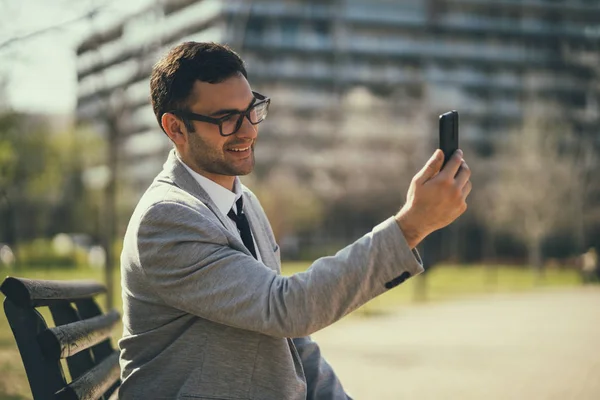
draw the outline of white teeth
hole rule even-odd
[[[230,149],[231,151],[240,152],[246,151],[250,148],[248,146],[247,148],[241,149]]]

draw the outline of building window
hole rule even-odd
[[[281,23],[282,43],[285,45],[293,45],[297,44],[299,35],[299,22],[295,20],[282,20]]]
[[[264,19],[261,18],[251,17],[248,21],[246,28],[246,33],[247,35],[251,35],[255,37],[260,37],[264,34],[265,28],[265,24]]]

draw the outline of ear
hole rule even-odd
[[[170,139],[177,145],[184,145],[187,141],[187,135],[188,133],[184,123],[172,113],[164,113],[161,118],[161,123],[163,128]]]

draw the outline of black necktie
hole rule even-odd
[[[246,216],[243,212],[243,200],[241,196],[236,202],[237,210],[237,214],[231,209],[227,215],[236,223],[237,228],[240,233],[242,240],[244,244],[252,254],[256,260],[257,258],[256,251],[254,245],[250,227]]]

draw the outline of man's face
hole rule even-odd
[[[187,133],[188,139],[184,146],[179,150],[184,160],[193,170],[224,186],[231,188],[235,176],[246,175],[252,172],[255,163],[254,154],[254,144],[257,138],[258,130],[258,125],[254,126],[245,117],[239,130],[231,136],[223,137],[220,133],[218,125],[197,121],[191,121],[196,131]],[[217,84],[196,81],[192,92],[191,103],[187,109],[191,112],[215,118],[220,118],[234,112],[242,112],[248,109],[254,98],[249,84],[244,76],[240,74]],[[234,118],[240,117],[236,114]]]

